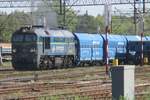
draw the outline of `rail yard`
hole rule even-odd
[[[104,67],[95,66],[86,68],[86,67],[71,68],[65,69],[50,70],[34,71],[16,71],[10,68],[4,69],[1,65],[0,76],[0,99],[5,100],[58,100],[89,100],[107,100],[111,99],[112,94],[111,91],[111,78],[105,75],[105,71]],[[136,100],[140,100],[145,98],[149,98],[150,94],[150,82],[149,84],[150,78],[149,79],[150,73],[150,68],[149,66],[139,67],[141,66],[136,66],[135,75],[135,94]]]
[[[150,100],[150,25],[150,0],[0,0],[0,100]]]

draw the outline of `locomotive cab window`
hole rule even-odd
[[[25,35],[25,41],[30,42],[36,41],[36,36],[34,35]]]
[[[45,37],[45,49],[50,49],[50,38],[49,37]]]
[[[20,42],[23,41],[24,36],[19,34],[17,34],[13,36],[12,41],[16,42]]]
[[[59,37],[58,38],[54,38],[54,41],[57,42],[65,42],[65,38]]]

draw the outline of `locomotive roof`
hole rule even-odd
[[[91,38],[95,41],[99,41],[103,42],[103,38],[98,34],[89,34]]]
[[[122,35],[109,34],[108,35],[108,41],[119,41],[126,42],[126,40],[124,36]],[[102,37],[105,39],[106,38],[105,34],[102,34]]]
[[[128,41],[141,41],[141,37],[138,35],[127,35],[125,36]],[[144,36],[143,38],[144,42],[146,39]]]
[[[150,36],[146,36],[146,38],[149,42],[150,40]]]
[[[37,36],[41,36],[46,37],[50,36],[53,37],[64,37],[71,38],[75,36],[70,32],[66,30],[46,30],[46,31],[43,29],[35,29],[34,31]]]
[[[79,39],[81,41],[87,40],[91,41],[89,40],[94,41],[102,41],[103,40],[101,36],[99,34],[95,34],[81,33],[75,33],[75,34]]]
[[[75,34],[79,39],[80,41],[89,40],[87,41],[93,40],[89,37],[88,33],[75,33]]]

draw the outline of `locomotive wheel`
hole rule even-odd
[[[68,64],[67,57],[64,57],[63,64],[63,68],[67,68],[68,66]]]
[[[69,59],[68,57],[68,67],[73,67],[73,64],[71,56]]]
[[[80,67],[84,67],[85,63],[80,63],[79,67],[80,65]]]
[[[45,57],[42,57],[40,60],[40,62],[39,69],[42,70],[48,69],[52,68],[52,64],[49,58]]]
[[[52,69],[53,67],[51,60],[48,60],[47,63],[47,67],[48,69]]]
[[[63,64],[64,68],[68,68],[73,66],[73,61],[72,57],[64,57]]]

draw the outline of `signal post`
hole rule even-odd
[[[111,22],[111,8],[112,4],[111,6],[111,0],[105,2],[107,3],[104,5],[104,10],[105,24],[105,56],[106,68],[106,72],[107,76],[109,73],[108,69],[109,70],[108,66],[109,68],[109,56],[108,53],[109,55],[108,51],[109,53],[108,47],[109,43],[108,45],[108,35],[110,32],[110,28],[111,24],[110,26]]]
[[[2,65],[3,64],[2,59],[2,47],[0,47],[0,65]]]

